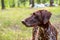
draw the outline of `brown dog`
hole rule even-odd
[[[27,18],[23,21],[21,22],[24,24],[28,27],[33,27],[33,35],[32,40],[57,40],[57,31],[54,26],[52,26],[49,20],[51,16],[51,13],[49,11],[45,10],[39,10],[35,12],[31,15],[31,16]],[[38,29],[39,29],[39,30],[38,31]]]

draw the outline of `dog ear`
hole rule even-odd
[[[46,24],[49,20],[52,14],[50,12],[46,11],[43,19],[43,23]]]

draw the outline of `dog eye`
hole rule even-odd
[[[35,15],[35,13],[32,14]]]

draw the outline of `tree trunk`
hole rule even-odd
[[[38,4],[41,3],[41,0],[36,0]]]
[[[29,0],[29,4],[32,4],[32,0]]]
[[[20,0],[18,0],[18,7],[20,7]]]
[[[15,7],[15,0],[13,0],[12,8],[13,7]]]
[[[50,0],[50,6],[53,6],[54,0]]]
[[[34,7],[34,0],[32,0],[32,7]]]
[[[59,6],[60,4],[60,0],[59,1]]]
[[[43,0],[43,4],[46,3],[46,0]]]
[[[58,4],[58,0],[56,0],[56,4]]]
[[[1,0],[2,9],[5,9],[4,0]]]
[[[12,5],[11,3],[10,7],[15,7],[15,0],[12,0]]]
[[[34,0],[29,0],[29,4],[33,5],[30,7],[34,7]]]

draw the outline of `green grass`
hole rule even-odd
[[[0,40],[27,40],[25,39],[29,40],[31,38],[32,34],[32,28],[28,28],[24,26],[21,22],[21,20],[22,20],[27,17],[31,15],[29,14],[31,14],[35,11],[42,9],[45,9],[51,12],[52,12],[52,16],[50,21],[51,21],[52,24],[57,26],[56,28],[58,28],[60,26],[60,25],[58,26],[57,25],[60,24],[60,7],[49,7],[45,8],[10,8],[3,10],[0,9]],[[60,29],[57,29],[57,31],[58,30]],[[57,23],[58,24],[56,24],[56,23]]]

